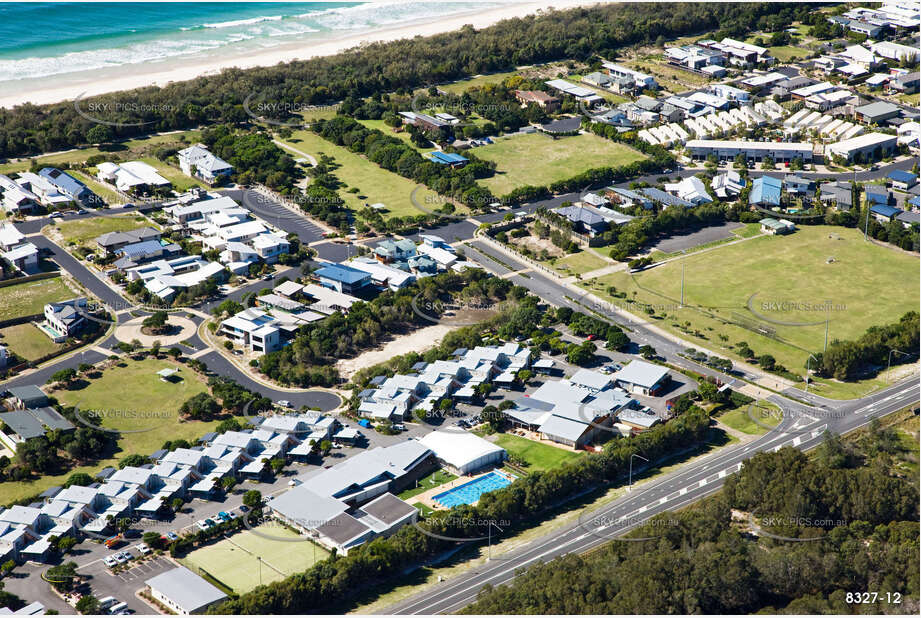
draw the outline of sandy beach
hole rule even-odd
[[[24,103],[43,104],[152,85],[162,86],[171,82],[188,80],[202,75],[215,74],[226,68],[249,68],[330,55],[368,43],[389,41],[417,36],[426,36],[456,30],[467,24],[481,29],[504,19],[522,16],[546,9],[547,3],[524,1],[500,7],[491,7],[452,15],[436,20],[421,21],[333,38],[304,37],[268,50],[226,50],[218,57],[199,56],[165,61],[124,65],[110,68],[4,83],[0,97],[0,107],[10,107]],[[577,0],[562,0],[553,3],[554,8],[560,9],[596,3]]]

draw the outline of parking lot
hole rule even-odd
[[[671,236],[660,241],[652,249],[668,253],[672,253],[680,251],[684,251],[707,243],[712,242],[733,236],[732,230],[743,227],[743,224],[736,222],[727,222],[721,225],[711,226],[686,234]]]

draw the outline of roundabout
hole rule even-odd
[[[143,322],[146,316],[136,318],[117,326],[114,335],[120,341],[128,343],[134,340],[139,341],[144,347],[150,347],[155,341],[159,341],[161,346],[170,346],[189,339],[196,334],[197,326],[194,321],[186,317],[177,315],[169,315],[167,322],[167,331],[161,334],[148,334],[144,332]]]

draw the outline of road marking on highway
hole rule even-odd
[[[688,491],[688,487],[684,487],[679,490],[678,495],[685,495]]]

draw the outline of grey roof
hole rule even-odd
[[[581,223],[588,227],[602,225],[606,223],[604,217],[599,213],[587,207],[577,206],[560,207],[554,211],[574,223]]]
[[[580,129],[582,120],[580,116],[573,116],[575,117],[564,118],[541,125],[542,130],[552,133],[571,133]]]
[[[641,189],[641,190],[646,196],[669,206],[682,206],[688,208],[692,207],[695,205],[688,201],[672,195],[659,189],[650,187]]]
[[[590,390],[562,381],[548,381],[543,384],[531,395],[530,399],[536,399],[554,404],[563,403],[582,403],[590,394]]]
[[[151,239],[160,237],[160,232],[150,226],[146,226],[138,229],[124,232],[110,232],[101,235],[94,240],[99,246],[106,247],[118,244],[127,244],[136,243]]]
[[[16,410],[11,412],[0,414],[0,420],[5,424],[14,432],[26,440],[44,435],[45,431],[40,422],[28,412],[24,410]]]
[[[611,378],[599,372],[583,368],[577,371],[570,379],[573,383],[587,386],[591,388],[600,390],[611,384]]]
[[[650,388],[660,381],[664,376],[668,374],[668,368],[638,360],[635,360],[613,375],[615,379],[647,388]]]
[[[901,108],[891,103],[883,101],[875,101],[875,102],[855,108],[854,113],[872,117],[901,112]]]
[[[327,523],[317,528],[318,532],[340,545],[345,545],[354,540],[370,532],[371,529],[347,513],[341,513],[332,519]]]
[[[148,586],[158,591],[184,609],[194,611],[227,598],[226,594],[188,569],[180,566],[150,579],[145,582]]]
[[[561,438],[565,440],[576,441],[590,427],[587,423],[569,419],[554,415],[552,415],[540,426],[539,431],[542,433]]]
[[[314,528],[321,525],[347,510],[346,504],[332,497],[320,495],[310,490],[307,486],[302,484],[268,501],[268,507],[301,526],[308,528]]]
[[[401,520],[415,511],[414,507],[390,493],[386,493],[363,506],[361,510],[367,513],[386,524],[391,525]]]
[[[27,386],[16,387],[12,387],[8,389],[10,396],[26,402],[33,400],[43,400],[47,403],[47,395],[36,385],[25,385]]]
[[[51,407],[40,407],[26,410],[43,425],[52,430],[56,429],[65,430],[69,430],[74,429],[74,425]]]
[[[919,212],[915,211],[901,212],[896,218],[899,221],[910,224],[915,223],[919,223]]]
[[[38,497],[45,498],[54,498],[57,494],[61,492],[63,488],[59,486],[53,486],[40,493]]]

